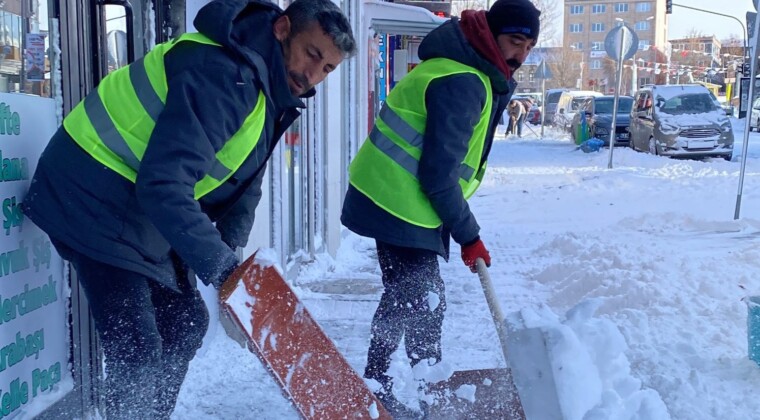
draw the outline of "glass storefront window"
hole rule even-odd
[[[47,97],[51,97],[51,63],[49,41],[48,5],[46,0],[6,0],[0,3],[0,92],[11,93],[23,93]]]
[[[128,64],[127,55],[127,23],[125,10],[123,6],[106,5],[105,9],[106,13],[106,29],[108,57],[108,71],[109,73]]]

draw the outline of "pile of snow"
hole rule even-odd
[[[583,302],[568,311],[563,320],[546,305],[521,310],[508,316],[510,365],[527,416],[534,419],[559,418],[568,420],[615,419],[619,418],[648,420],[669,419],[668,410],[657,392],[651,389],[642,388],[642,382],[631,375],[630,363],[625,354],[628,349],[625,339],[615,324],[606,319],[593,317],[601,303],[601,299],[591,299]]]

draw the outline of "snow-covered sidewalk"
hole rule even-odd
[[[760,292],[760,135],[752,133],[740,221],[733,221],[740,163],[713,159],[705,162],[672,160],[622,149],[614,150],[614,169],[607,170],[608,150],[584,155],[559,134],[547,133],[552,139],[501,139],[494,145],[485,182],[470,204],[482,228],[481,235],[493,258],[491,276],[504,312],[524,311],[562,338],[551,351],[570,373],[558,379],[560,395],[573,419],[673,419],[757,418],[760,411],[760,368],[747,358],[746,307],[741,298]],[[302,271],[295,288],[306,305],[356,370],[363,371],[371,317],[382,289],[372,241],[347,233],[336,259],[321,256]],[[212,327],[200,355],[193,361],[174,418],[265,419],[298,418],[255,357],[227,338],[221,329]],[[455,246],[449,263],[442,262],[448,305],[443,338],[444,360],[456,370],[503,366],[497,339],[477,277],[462,265]],[[410,402],[416,390],[402,350],[395,355],[392,373],[399,377],[399,392]],[[734,119],[737,147],[742,140],[741,125]]]

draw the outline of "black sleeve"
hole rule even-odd
[[[444,225],[451,233],[452,238],[459,244],[469,243],[479,235],[479,226],[464,197],[459,181],[459,169],[467,153],[469,141],[478,122],[487,97],[485,89],[480,79],[475,74],[459,74],[435,80],[428,88],[426,95],[427,119],[418,175],[421,186]]]
[[[265,172],[266,166],[264,165],[256,177],[240,198],[230,210],[220,219],[216,221],[216,226],[220,233],[223,241],[233,249],[246,246],[255,218],[255,210],[261,198],[262,194],[261,187]]]
[[[219,232],[194,197],[194,185],[209,172],[215,159],[215,154],[236,133],[255,106],[258,90],[252,83],[242,84],[236,66],[206,63],[173,75],[168,82],[168,92],[165,107],[157,121],[137,175],[136,190],[139,205],[175,251],[197,274],[207,284],[238,265],[238,259],[232,249],[224,243]]]

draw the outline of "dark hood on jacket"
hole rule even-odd
[[[282,108],[293,107],[305,108],[303,102],[292,94],[288,85],[282,47],[273,32],[273,23],[284,12],[278,6],[266,0],[215,0],[201,8],[193,22],[197,30],[241,57],[257,72],[263,85],[262,87],[269,98]],[[300,97],[311,97],[317,92],[313,89]]]
[[[500,70],[479,54],[467,40],[460,27],[458,18],[452,17],[450,21],[444,23],[429,33],[421,43],[418,51],[419,59],[424,60],[434,58],[447,58],[478,69],[484,72],[490,78],[493,88],[498,92],[502,93],[510,91],[508,81]]]

